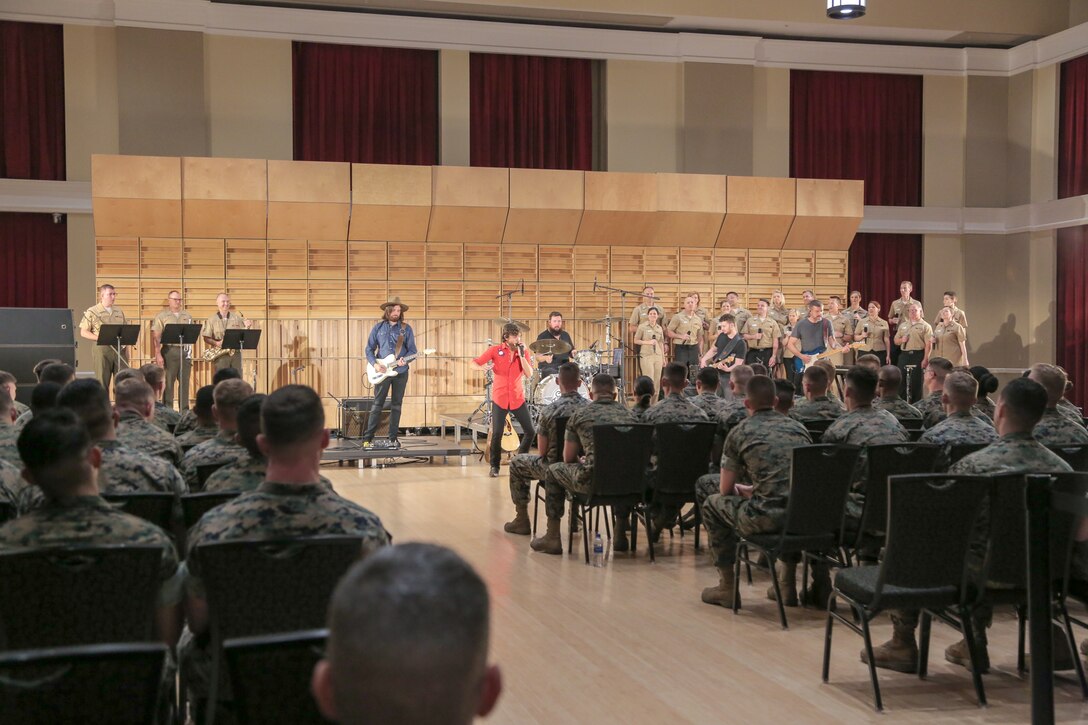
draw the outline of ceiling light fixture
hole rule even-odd
[[[866,0],[827,0],[827,17],[834,19],[851,19],[863,16],[866,12]]]

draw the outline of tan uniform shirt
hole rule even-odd
[[[966,316],[963,310],[955,306],[947,308],[952,311],[952,321],[959,324],[961,326],[966,330],[967,326]],[[933,323],[934,328],[937,324],[936,318]]]
[[[961,366],[963,362],[963,356],[961,350],[961,342],[966,342],[966,331],[961,325],[955,322],[951,322],[946,325],[940,324],[933,328],[934,341],[933,354],[947,359],[955,366]]]
[[[696,313],[689,316],[686,312],[682,311],[675,314],[670,321],[668,325],[668,329],[676,333],[687,336],[686,337],[674,339],[673,342],[678,346],[693,346],[698,345],[699,335],[702,330],[702,321]]]
[[[758,340],[745,340],[749,348],[759,350],[772,348],[774,340],[781,337],[782,331],[777,322],[769,316],[762,318],[750,316],[743,331],[743,335],[754,335],[763,332]]]
[[[850,334],[852,330],[853,317],[840,311],[838,315],[826,315],[826,319],[830,320],[833,333],[838,344],[842,345],[845,341],[845,335]]]
[[[665,338],[665,334],[663,329],[660,324],[651,326],[648,322],[643,322],[638,328],[634,336],[634,341],[655,339],[659,342],[656,348],[651,345],[638,345],[639,357],[647,357],[660,356],[664,354],[665,346],[664,342]]]
[[[907,319],[906,314],[906,307],[911,303],[921,305],[920,301],[910,298],[905,302],[901,298],[897,298],[889,307],[889,320],[895,318],[901,322]]]
[[[648,305],[643,303],[633,309],[629,320],[629,324],[638,326],[647,321],[648,310],[653,306],[656,306],[661,309],[660,305]]]
[[[79,327],[84,330],[97,334],[103,324],[126,324],[127,320],[124,313],[120,308],[115,306],[109,311],[101,304],[98,304],[86,310],[80,322]]]
[[[908,320],[901,324],[897,330],[896,337],[900,338],[906,335],[908,340],[900,347],[905,351],[924,351],[928,340],[932,337],[933,331],[929,323],[922,320],[913,323]]]
[[[788,309],[784,306],[779,308],[772,306],[768,312],[768,316],[775,320],[782,329],[788,324]]]
[[[169,324],[192,324],[193,320],[192,315],[183,309],[176,315],[168,309],[162,311],[152,319],[151,329],[154,334],[159,337],[162,345],[167,348],[172,342],[168,340],[161,340],[161,337],[164,327]]]
[[[202,327],[201,334],[204,337],[208,337],[217,340],[222,340],[227,329],[245,329],[245,318],[239,313],[235,311],[229,311],[226,319],[220,317],[218,312],[207,318]]]
[[[855,323],[852,333],[855,341],[865,343],[859,350],[870,352],[886,352],[890,334],[888,322],[880,318],[874,319],[866,316]]]

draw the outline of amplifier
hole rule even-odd
[[[51,358],[76,366],[76,352],[72,310],[61,308],[0,308],[0,359],[0,368],[13,374],[18,379],[16,399],[28,405],[31,393],[37,382],[32,369],[41,360]]]
[[[343,438],[361,438],[367,427],[369,422],[370,411],[373,404],[373,397],[344,399],[341,411],[340,429]],[[380,414],[379,421],[374,435],[384,437],[389,436],[389,421],[391,400],[387,397]]]

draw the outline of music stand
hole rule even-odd
[[[222,348],[225,349],[237,350],[239,357],[239,366],[242,367],[243,359],[242,350],[246,349],[251,350],[256,350],[261,336],[261,331],[258,329],[233,328],[225,331],[222,343]]]
[[[104,324],[100,327],[96,344],[100,346],[111,347],[115,349],[119,363],[123,362],[127,366],[127,361],[123,360],[121,353],[121,346],[135,345],[139,336],[140,326],[136,324],[114,324]]]
[[[181,410],[188,410],[188,404],[186,361],[186,345],[195,345],[202,329],[202,324],[171,323],[164,326],[160,339],[160,346],[165,340],[177,338],[177,344],[181,350],[181,363],[179,388],[179,406]],[[170,344],[174,344],[171,340]]]

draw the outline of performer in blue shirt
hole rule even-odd
[[[396,374],[379,382],[374,386],[373,401],[366,430],[363,435],[363,448],[370,448],[387,395],[392,388],[392,399],[389,421],[389,439],[398,448],[398,429],[403,400],[408,381],[408,366],[404,358],[416,355],[417,351],[412,327],[404,322],[404,314],[409,308],[397,296],[393,296],[380,306],[383,311],[383,319],[372,328],[366,344],[365,353],[368,361],[378,373],[386,373],[387,367],[379,361],[393,355],[396,361],[392,366]]]

